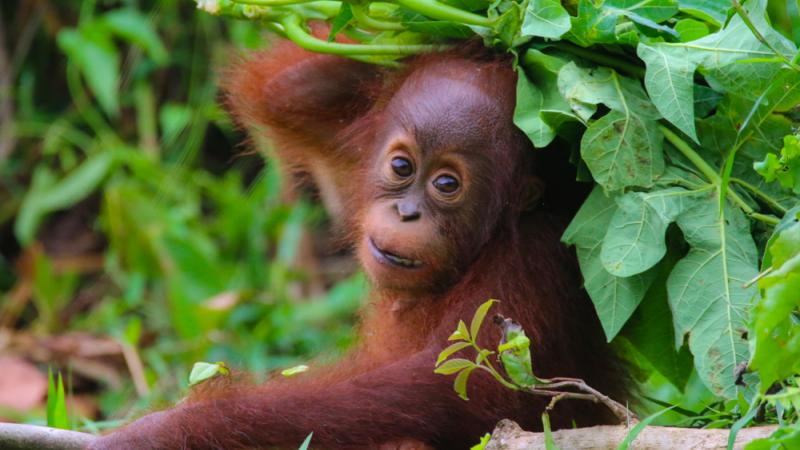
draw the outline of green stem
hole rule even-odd
[[[698,168],[703,175],[712,183],[719,186],[720,177],[716,171],[680,137],[665,126],[659,124],[659,129],[667,140]]]
[[[269,7],[280,6],[309,3],[317,0],[232,0],[233,3],[246,5],[261,6]]]
[[[411,55],[438,50],[443,47],[432,45],[410,45],[352,44],[324,41],[316,38],[309,34],[304,28],[299,17],[294,15],[290,15],[281,19],[279,23],[283,26],[286,36],[302,48],[316,52],[346,56],[363,55]]]
[[[495,369],[487,359],[483,359],[483,364],[478,364],[478,367],[489,372],[495,379],[506,387],[513,390],[519,390],[519,387],[512,383],[508,381]],[[482,350],[474,341],[470,340],[470,343],[477,353],[480,354]]]
[[[741,179],[731,177],[730,181],[740,185],[749,191],[765,203],[771,208],[782,215],[786,213],[787,209],[781,205],[774,199],[770,196],[759,189],[755,186]]]
[[[463,24],[480,26],[488,28],[492,27],[494,21],[484,16],[476,14],[433,0],[397,0],[397,4],[431,18],[461,23]]]
[[[738,0],[731,0],[734,9],[739,16],[754,36],[763,44],[767,47],[777,56],[782,59],[788,66],[797,71],[800,71],[800,67],[797,66],[792,59],[790,59],[784,54],[777,50],[761,33],[755,26],[750,19],[747,13]]]
[[[780,223],[780,219],[776,217],[771,215],[767,215],[755,212],[752,212],[747,215],[752,218],[773,226]]]
[[[668,128],[659,124],[659,129],[667,140],[698,168],[703,175],[713,184],[719,188],[722,182],[720,175],[696,152],[682,139]],[[741,209],[751,218],[773,225],[780,221],[776,217],[758,213],[743,200],[735,191],[728,189],[725,196],[728,198]]]
[[[406,29],[401,23],[381,20],[371,17],[368,10],[362,9],[361,5],[352,4],[351,9],[354,17],[360,26],[369,29],[383,31],[401,31]],[[369,8],[368,4],[365,8]]]
[[[644,68],[624,60],[594,50],[586,49],[565,41],[560,41],[551,45],[555,48],[601,65],[617,69],[639,78],[644,78],[645,72]]]

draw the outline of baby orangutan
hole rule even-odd
[[[477,307],[491,297],[502,300],[491,311],[516,319],[530,335],[537,375],[578,377],[605,393],[619,393],[616,369],[591,305],[582,288],[574,256],[559,240],[572,211],[559,200],[549,180],[575,180],[568,164],[544,164],[549,150],[536,151],[513,123],[516,75],[508,58],[472,48],[416,57],[401,71],[393,71],[338,57],[309,53],[285,41],[238,64],[228,75],[227,91],[232,110],[241,122],[262,128],[274,142],[283,165],[310,174],[337,227],[345,233],[372,285],[370,300],[363,313],[359,345],[338,364],[261,385],[237,385],[198,392],[175,408],[148,415],[97,441],[92,449],[184,449],[295,448],[313,431],[312,447],[320,449],[432,448],[467,449],[504,417],[534,429],[548,399],[508,390],[482,371],[475,371],[468,382],[469,401],[461,400],[452,388],[453,378],[433,373],[436,358],[460,319],[469,321]],[[611,420],[601,405],[565,399],[550,416],[554,426],[589,425]],[[495,348],[501,332],[487,323],[481,333],[482,347]],[[471,349],[465,349],[462,357],[475,358]]]

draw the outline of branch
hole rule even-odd
[[[726,448],[729,433],[728,429],[699,429],[650,426],[643,429],[633,443],[632,448],[656,450],[688,449],[701,450],[722,449]],[[562,449],[589,450],[616,450],[631,429],[623,425],[607,426],[560,430],[552,433],[556,445]],[[528,450],[545,449],[545,433],[524,432],[514,421],[502,420],[497,425],[485,450]],[[745,443],[771,435],[777,426],[761,426],[739,430],[733,449],[742,449]]]
[[[0,423],[0,448],[7,450],[28,450],[32,449],[43,450],[81,450],[90,444],[96,437],[90,434],[85,433],[31,425]]]
[[[564,387],[572,387],[585,393],[579,394],[569,392],[553,391],[562,398],[566,398],[590,400],[605,405],[608,409],[612,411],[619,421],[624,424],[629,423],[631,419],[636,419],[636,415],[626,407],[588,385],[582,379],[566,378],[561,377],[544,380],[547,383],[532,388],[526,389],[526,392],[537,393],[533,391],[550,391]],[[557,401],[556,397],[553,401]]]

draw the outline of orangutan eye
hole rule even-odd
[[[405,178],[410,177],[413,173],[413,166],[409,160],[405,158],[401,157],[395,157],[390,161],[391,167],[393,172],[400,177]]]
[[[432,181],[433,186],[440,192],[446,194],[453,194],[459,189],[460,185],[459,181],[454,177],[450,175],[441,175]]]

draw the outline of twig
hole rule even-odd
[[[91,434],[32,425],[0,423],[0,448],[7,450],[28,450],[32,449],[43,450],[80,450],[88,446],[96,437]]]
[[[555,397],[590,400],[601,403],[614,413],[621,423],[626,423],[632,418],[637,418],[628,408],[593,388],[580,379],[572,378],[554,378],[545,380],[546,384],[539,385],[534,388],[526,389],[526,392],[537,391],[542,392],[553,391],[558,395]],[[559,389],[569,387],[577,389],[585,393],[581,394],[554,390]]]

